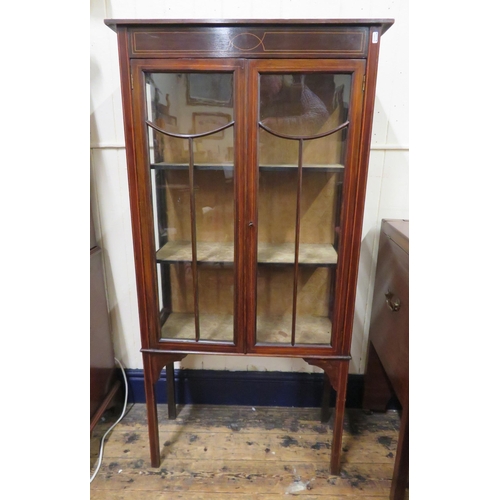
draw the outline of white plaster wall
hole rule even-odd
[[[106,278],[115,355],[128,368],[142,368],[129,205],[116,36],[102,21],[106,18],[231,18],[395,18],[395,23],[382,38],[368,181],[357,292],[350,373],[362,373],[364,369],[381,218],[409,218],[408,193],[409,166],[408,101],[409,74],[408,67],[408,0],[349,0],[305,2],[301,0],[186,0],[176,2],[165,0],[91,0],[90,38],[91,74],[91,201],[95,215],[98,243],[104,249]],[[243,370],[322,371],[301,361],[291,359],[193,355],[182,361],[182,368]]]

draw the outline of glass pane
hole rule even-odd
[[[257,327],[257,343],[330,345],[332,336],[331,314],[333,305],[345,155],[346,127],[342,127],[348,116],[351,76],[346,74],[316,73],[312,74],[260,74],[260,98],[258,226]]]
[[[257,342],[262,343],[282,343],[291,344],[293,295],[289,292],[293,289],[293,269],[288,266],[270,266],[258,264],[257,289],[257,319],[256,323],[257,333]]]
[[[233,99],[232,95],[233,77],[232,73],[152,73],[147,75],[147,119],[162,129],[174,134],[193,135],[215,130],[233,121]],[[231,164],[233,152],[233,127],[226,130],[198,139],[194,153],[194,161],[199,165],[216,164]],[[159,163],[188,165],[189,159],[189,141],[168,136],[151,129],[153,140],[149,145],[154,145],[154,162]]]
[[[146,75],[147,119],[153,126],[148,126],[152,178],[156,244],[157,248],[159,305],[162,324],[162,338],[177,340],[203,340],[233,342],[234,303],[234,164],[233,87],[233,75],[229,73],[180,73],[154,73]]]
[[[227,165],[222,168],[201,168],[195,159],[194,181],[195,185],[196,224],[197,257],[198,261],[205,264],[198,267],[200,297],[199,302],[200,326],[200,338],[204,340],[222,340],[231,341],[233,337],[234,269],[234,169],[232,165]],[[195,139],[194,144],[195,151],[202,149],[196,146],[203,139]],[[226,132],[232,139],[232,130]]]
[[[162,323],[161,332],[161,337],[165,338],[181,340],[195,340],[194,304],[193,289],[192,285],[193,279],[193,273],[191,264],[187,262],[174,264],[162,263],[157,265],[158,273],[162,281],[161,299],[163,308],[161,311],[161,319]]]
[[[258,209],[259,216],[258,237],[257,315],[257,342],[286,343],[291,343],[293,295],[293,270],[290,266],[293,262],[295,234],[296,206],[297,169],[277,173],[272,167],[268,169],[261,168],[259,174],[259,186]],[[278,139],[277,143],[284,143],[282,148],[286,151],[287,141]],[[272,214],[279,214],[279,216],[268,216]]]
[[[198,269],[200,296],[199,300],[200,322],[200,338],[203,340],[232,342],[233,338],[233,331],[234,313],[233,309],[234,299],[234,265],[221,263],[219,264],[206,264],[200,265]]]

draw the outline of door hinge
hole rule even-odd
[[[131,90],[135,89],[134,88],[134,82],[133,75],[132,71],[130,75],[131,83]]]
[[[362,89],[363,93],[365,91],[366,75],[367,74],[363,75]]]

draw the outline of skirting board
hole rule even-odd
[[[231,371],[174,369],[176,397],[177,404],[203,404],[257,406],[312,407],[320,407],[322,395],[324,377],[322,373]],[[129,386],[129,403],[145,403],[144,380],[143,370],[130,369],[125,371]],[[363,391],[363,375],[349,374],[346,403],[346,408],[361,408]],[[164,369],[156,387],[157,403],[162,404],[167,403],[165,370]],[[331,407],[335,402],[335,392],[331,389]]]

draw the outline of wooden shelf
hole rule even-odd
[[[208,242],[197,242],[197,260],[201,262],[226,263],[234,263],[234,243]],[[181,241],[172,241],[166,243],[157,253],[157,261],[174,263],[181,262],[192,262],[192,247],[191,242]]]
[[[337,253],[331,244],[307,244],[303,243],[299,245],[299,264],[309,264],[321,266],[328,265],[333,265],[337,263]],[[266,243],[258,243],[258,263],[265,264],[293,264],[295,261],[295,243],[274,244]]]
[[[296,344],[314,344],[329,345],[331,341],[331,334],[332,324],[328,317],[310,316],[297,316],[296,322],[295,341]],[[257,315],[257,343],[280,343],[291,344],[292,314],[281,316],[261,316]]]
[[[337,253],[331,244],[299,244],[299,264],[322,266],[336,265],[337,261]],[[265,264],[293,264],[295,260],[295,245],[291,243],[278,244],[258,243],[258,263]],[[198,262],[229,263],[234,263],[234,243],[208,242],[197,242],[197,258]],[[182,262],[191,262],[192,258],[191,242],[181,241],[172,241],[167,243],[156,253],[157,262],[175,263]]]
[[[298,316],[296,326],[296,344],[314,344],[329,345],[331,338],[331,322],[327,317],[304,316]],[[257,316],[257,343],[279,343],[290,344],[292,318],[290,314],[286,316]],[[234,330],[234,316],[230,315],[208,314],[200,313],[200,340],[205,341],[233,342]],[[194,314],[188,313],[171,313],[162,327],[161,332],[161,339],[188,340],[195,341],[195,323]]]
[[[200,170],[215,170],[220,171],[225,170],[230,171],[234,170],[234,166],[232,163],[222,164],[217,164],[209,163],[211,164],[199,163],[194,162],[195,169]],[[181,170],[189,170],[189,163],[168,163],[162,162],[160,163],[154,163],[150,165],[151,169]]]
[[[340,164],[303,164],[303,171],[326,172],[344,172],[344,166]],[[259,170],[264,172],[269,171],[291,171],[298,170],[298,164],[291,164],[273,165],[263,164],[259,166]]]
[[[200,313],[200,339],[210,341],[234,342],[234,316],[230,315],[210,314]],[[171,313],[162,327],[161,334],[161,339],[188,340],[195,340],[195,316],[191,313]]]
[[[344,172],[344,166],[340,164],[304,164],[303,167],[304,172],[308,170],[318,172]],[[188,170],[190,164],[186,163],[168,163],[162,162],[160,163],[154,163],[150,165],[151,169],[166,170]],[[194,165],[196,170],[212,170],[219,171],[223,170],[230,171],[234,170],[234,165],[229,163],[227,164],[214,164],[196,163]],[[297,164],[270,165],[264,164],[259,166],[259,171],[293,171],[298,169]]]

